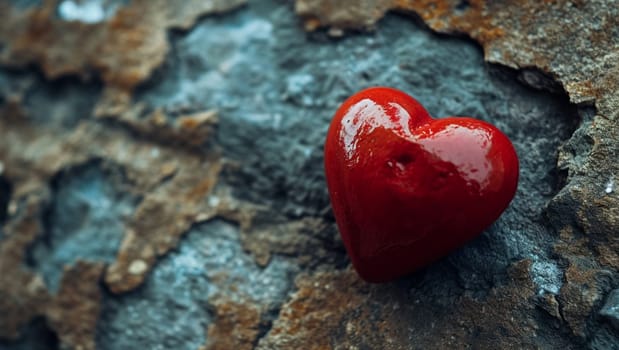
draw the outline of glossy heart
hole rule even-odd
[[[325,169],[332,206],[341,235],[353,265],[361,277],[370,282],[384,282],[414,271],[444,256],[478,235],[498,218],[511,201],[516,191],[519,167],[517,155],[509,139],[493,125],[472,118],[456,117],[433,119],[417,101],[403,92],[391,88],[377,87],[361,91],[344,102],[333,118],[325,144]]]

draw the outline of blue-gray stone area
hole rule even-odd
[[[562,268],[550,256],[551,245],[555,238],[541,218],[546,203],[560,186],[556,172],[557,148],[575,129],[579,121],[578,112],[565,98],[519,84],[518,72],[485,64],[480,47],[467,40],[436,35],[405,17],[390,14],[379,24],[376,33],[354,34],[341,39],[330,39],[324,33],[306,34],[288,4],[272,1],[257,1],[231,14],[204,19],[188,33],[173,33],[171,52],[164,66],[153,78],[139,89],[136,100],[167,111],[171,116],[193,110],[218,108],[220,117],[217,139],[227,157],[238,160],[242,167],[240,171],[232,171],[223,178],[236,190],[237,197],[267,205],[288,218],[325,215],[329,204],[323,169],[323,142],[332,115],[346,97],[365,87],[383,85],[399,88],[413,95],[436,117],[455,115],[471,116],[494,123],[512,139],[521,160],[520,182],[517,196],[502,217],[478,239],[428,270],[429,277],[438,271],[452,271],[459,291],[481,298],[493,286],[505,280],[507,265],[526,257],[533,261],[532,273],[540,293],[556,293],[562,285]]]
[[[102,88],[101,84],[97,82],[84,83],[75,78],[62,78],[54,81],[36,84],[26,92],[24,103],[30,119],[38,123],[63,127],[68,128],[74,127],[80,120],[87,119],[92,115],[94,107],[100,95]]]
[[[619,350],[619,331],[611,326],[605,323],[601,323],[595,328],[593,330],[591,338],[587,345],[587,348],[593,350]]]
[[[101,82],[95,79],[88,81],[83,81],[75,77],[65,77],[47,81],[41,74],[22,70],[16,70],[0,69],[0,107],[13,96],[20,95],[28,120],[34,123],[61,128],[73,128],[82,120],[91,118],[94,107],[101,95],[102,87]]]
[[[111,165],[106,165],[99,162],[91,162],[86,164],[65,170],[52,181],[53,195],[44,219],[44,232],[29,250],[28,264],[42,275],[50,291],[54,293],[58,290],[64,267],[74,264],[78,260],[110,263],[114,261],[121,241],[124,235],[125,227],[139,201],[139,196],[132,195],[120,169]]]
[[[28,8],[40,6],[43,2],[43,0],[10,0],[9,2],[14,6],[20,9],[28,9]]]
[[[98,23],[106,20],[114,16],[114,15],[119,8],[129,3],[129,0],[59,0],[56,14],[60,19],[68,21],[78,21],[86,23]]]
[[[0,71],[0,106],[4,105],[8,100],[16,94],[20,94],[33,84],[34,78],[33,80],[34,74],[30,74],[24,71],[16,70],[10,70],[3,68]]]
[[[609,294],[606,301],[604,305],[600,311],[600,315],[608,320],[609,323],[612,324],[615,329],[619,331],[619,289],[615,289]]]
[[[101,318],[98,324],[97,347],[101,349],[197,349],[207,341],[206,335],[208,326],[214,320],[212,298],[224,298],[233,302],[253,303],[269,314],[275,314],[291,290],[294,277],[298,272],[297,265],[281,257],[275,257],[266,268],[259,267],[243,249],[239,240],[239,230],[237,226],[222,220],[214,220],[194,227],[187,234],[176,251],[171,252],[160,260],[142,287],[126,295],[117,296],[106,294]]]

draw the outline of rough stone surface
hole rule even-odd
[[[414,281],[406,281],[399,285],[369,285],[361,282],[353,271],[330,272],[300,277],[297,285],[298,289],[282,310],[267,337],[261,340],[257,349],[293,349],[297,348],[320,349],[380,348],[385,349],[450,348],[471,347],[488,349],[497,348],[510,348],[517,344],[517,348],[533,348],[547,340],[533,320],[527,320],[529,314],[535,312],[527,300],[535,290],[529,275],[530,261],[522,260],[509,268],[506,285],[488,289],[489,296],[481,302],[465,295],[454,296],[448,301],[428,296],[425,285],[434,277],[428,274]],[[552,345],[557,347],[562,343],[556,340]],[[511,317],[501,316],[507,311]]]
[[[275,0],[254,1],[239,9],[244,1],[0,1],[0,252],[0,349],[115,349],[119,348],[232,349],[345,349],[506,348],[615,349],[619,341],[614,308],[619,278],[619,213],[617,144],[619,12],[613,1],[355,1],[297,0],[295,5]],[[469,115],[497,124],[514,142],[523,167],[517,196],[505,214],[475,241],[426,269],[386,285],[370,285],[359,280],[348,264],[329,206],[322,167],[322,143],[332,113],[346,96],[371,85],[389,85],[411,92],[434,116]],[[474,41],[431,32],[466,34]]]
[[[192,228],[176,252],[170,253],[158,263],[141,288],[127,295],[116,297],[108,294],[100,320],[97,342],[101,349],[116,349],[129,348],[139,344],[151,349],[191,348],[196,349],[205,343],[207,329],[213,318],[224,319],[216,327],[230,328],[233,321],[225,318],[238,317],[242,326],[253,330],[244,335],[236,335],[243,338],[242,342],[253,344],[260,319],[260,310],[267,312],[276,311],[286,295],[296,270],[294,265],[282,259],[273,260],[266,269],[262,269],[242,250],[238,229],[224,221],[213,221]],[[211,328],[208,339],[211,343],[234,341],[216,333],[234,331]],[[244,314],[234,315],[232,310],[239,309]],[[238,332],[248,332],[242,328]]]
[[[122,239],[123,227],[135,209],[137,198],[132,197],[122,182],[122,174],[114,173],[114,169],[102,170],[100,164],[86,164],[76,169],[68,169],[53,180],[52,187],[55,187],[52,202],[44,218],[47,230],[46,236],[36,241],[30,249],[29,264],[44,277],[50,291],[56,292],[65,265],[71,265],[78,260],[102,261],[110,263],[114,261]]]
[[[609,294],[608,298],[603,307],[600,311],[600,315],[601,315],[609,319],[609,320],[615,328],[619,329],[619,290],[614,290]]]

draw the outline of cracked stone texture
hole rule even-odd
[[[215,329],[209,331],[208,338],[205,331],[213,322],[213,318],[239,317],[243,332],[248,333],[240,344],[247,343],[252,344],[257,334],[261,312],[270,313],[277,312],[288,292],[297,269],[295,265],[282,258],[275,259],[264,269],[257,265],[251,257],[244,252],[240,242],[240,236],[237,228],[229,223],[219,220],[199,225],[191,229],[177,250],[170,253],[159,262],[142,287],[132,293],[118,297],[109,295],[100,319],[97,343],[100,349],[130,349],[138,344],[150,349],[197,349],[208,340],[212,343],[226,341],[231,332],[220,336]],[[228,316],[229,309],[238,310]],[[240,345],[234,349],[249,347]],[[218,323],[212,327],[223,327]]]
[[[121,176],[115,169],[105,169],[87,164],[76,169],[67,169],[52,181],[53,192],[50,207],[44,217],[46,228],[45,236],[35,242],[30,248],[29,265],[43,276],[50,291],[55,293],[62,275],[64,266],[72,264],[80,260],[102,261],[112,263],[120,244],[125,223],[135,209],[137,198],[132,197],[121,180],[112,180]],[[97,245],[90,244],[93,240],[97,240]]]
[[[281,1],[189,1],[183,2],[82,0],[0,1],[0,244],[0,349],[61,349],[173,348],[180,349],[340,349],[511,348],[619,349],[617,318],[619,199],[616,188],[619,57],[619,9],[610,1],[360,1],[297,0],[295,4]],[[350,268],[329,207],[322,167],[322,144],[331,115],[347,95],[371,85],[388,85],[409,91],[435,116],[470,115],[496,124],[513,140],[521,160],[521,179],[515,200],[502,217],[476,240],[428,268],[386,285],[366,285]]]

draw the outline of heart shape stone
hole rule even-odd
[[[519,164],[516,152],[509,139],[493,125],[476,119],[464,117],[452,117],[433,119],[420,103],[402,91],[384,87],[365,89],[346,100],[335,114],[329,129],[325,145],[325,170],[332,206],[341,236],[354,267],[362,278],[370,282],[385,282],[414,271],[442,257],[477,236],[500,216],[515,195],[518,180]]]

